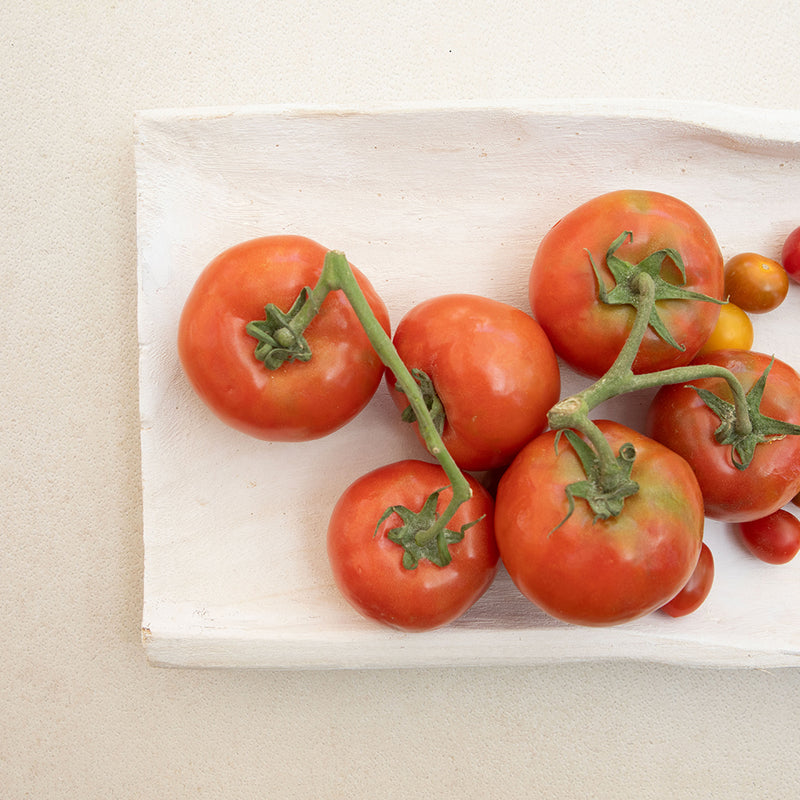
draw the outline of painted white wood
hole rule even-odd
[[[706,535],[715,557],[718,578],[702,609],[681,621],[658,614],[617,628],[588,629],[556,623],[523,599],[502,570],[489,592],[462,620],[427,634],[402,634],[361,619],[339,596],[328,571],[324,543],[328,511],[348,483],[375,466],[424,453],[394,412],[383,387],[358,419],[325,440],[301,444],[263,443],[230,430],[209,413],[186,385],[175,354],[176,325],[183,302],[200,270],[220,251],[251,236],[298,233],[344,252],[369,277],[390,308],[394,325],[412,305],[434,294],[456,291],[481,293],[527,309],[527,274],[539,239],[560,216],[594,195],[618,188],[645,188],[671,193],[694,206],[713,227],[726,257],[747,249],[775,257],[786,234],[800,222],[800,113],[691,104],[571,101],[489,107],[472,105],[327,109],[268,107],[144,111],[134,119],[138,192],[140,394],[145,556],[143,638],[149,659],[157,665],[212,667],[335,668],[516,664],[599,659],[642,659],[699,666],[800,666],[800,561],[780,568],[759,563],[743,551],[724,524],[708,521]],[[800,313],[800,287],[794,285],[781,311],[755,318],[756,347],[800,367],[796,322]],[[640,425],[648,394],[603,405],[596,413]],[[564,395],[587,383],[564,368]]]

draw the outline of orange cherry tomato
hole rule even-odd
[[[715,351],[728,349],[745,350],[751,350],[754,338],[753,324],[747,314],[736,304],[730,302],[721,306],[717,323],[708,339],[700,350],[701,355]]]
[[[750,252],[734,255],[726,264],[724,272],[725,282],[725,292],[731,301],[748,313],[765,313],[778,307],[784,300],[788,292],[789,278],[784,268],[775,260]]]

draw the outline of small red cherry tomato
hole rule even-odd
[[[789,235],[785,241],[782,251],[781,259],[783,267],[789,276],[795,281],[800,282],[800,227],[796,227]]]
[[[785,269],[776,261],[752,252],[736,254],[727,261],[724,269],[725,291],[731,302],[750,313],[765,313],[778,307],[787,296],[789,280]]]
[[[781,509],[763,518],[737,524],[737,528],[744,544],[751,553],[764,562],[772,564],[785,564],[792,560],[800,550],[800,520],[787,510]]]
[[[673,618],[685,616],[694,612],[703,604],[711,590],[714,577],[714,564],[712,552],[704,541],[697,564],[688,582],[675,597],[660,609]]]

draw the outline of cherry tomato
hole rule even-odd
[[[724,289],[731,302],[737,305],[746,312],[755,313],[765,313],[778,307],[787,296],[789,281],[787,273],[779,263],[756,253],[748,252],[735,255],[724,266]]]
[[[711,334],[699,352],[700,355],[718,350],[730,349],[749,350],[752,346],[754,338],[753,326],[751,320],[743,310],[731,301],[720,307],[719,318]]]
[[[782,266],[790,277],[795,281],[800,282],[800,227],[796,227],[788,236],[783,246],[781,257]]]
[[[529,294],[533,315],[543,327],[558,355],[577,371],[596,377],[607,372],[626,340],[634,317],[634,307],[626,303],[612,304],[601,301],[593,261],[608,291],[617,283],[607,265],[607,250],[621,234],[630,234],[614,254],[630,264],[639,264],[648,256],[668,248],[676,250],[685,263],[686,283],[671,256],[661,260],[659,275],[671,290],[677,284],[684,284],[684,288],[720,300],[723,296],[723,259],[712,230],[694,209],[676,198],[656,192],[625,190],[604,194],[571,211],[547,232],[536,253],[529,280]],[[691,299],[659,299],[655,305],[658,315],[678,346],[669,343],[649,326],[632,368],[641,374],[689,363],[712,332],[721,308],[717,303]]]
[[[736,526],[742,541],[751,553],[764,562],[777,565],[789,563],[800,550],[800,520],[787,510],[781,509],[765,517],[740,523]]]
[[[729,404],[733,401],[729,385],[723,378],[704,378],[687,384],[681,383],[662,387],[657,392],[648,411],[646,433],[686,459],[695,471],[703,494],[706,515],[719,520],[738,522],[764,517],[787,504],[800,489],[800,435],[775,436],[756,446],[751,463],[744,470],[735,466],[731,446],[720,444],[715,435],[721,423],[720,417],[711,410],[692,386],[709,391]],[[762,415],[796,425],[800,424],[800,375],[777,358],[769,371],[759,408]],[[751,351],[725,350],[711,353],[698,358],[695,363],[713,364],[729,369],[738,379],[746,393],[751,391],[770,364],[771,356]]]
[[[271,303],[288,312],[303,288],[314,286],[321,272],[327,249],[311,240],[296,236],[271,236],[243,242],[221,253],[203,270],[186,301],[179,321],[178,352],[185,373],[198,395],[221,420],[236,429],[262,440],[301,441],[322,437],[342,426],[362,410],[379,386],[385,369],[345,296],[340,292],[330,293],[304,334],[313,354],[310,360],[288,362],[270,371],[254,355],[256,340],[245,331],[248,322],[264,318],[265,306]],[[366,278],[355,269],[355,275],[382,327],[389,333],[389,312]]]
[[[465,470],[486,470],[507,465],[525,444],[545,429],[547,411],[559,400],[560,376],[557,358],[544,332],[531,316],[508,304],[476,295],[454,294],[429,299],[409,311],[396,327],[394,345],[408,369],[421,369],[432,382],[431,389],[440,403],[444,417],[442,435],[443,442],[458,465]],[[404,410],[409,406],[407,396],[396,389],[394,376],[387,370],[386,379],[393,399],[399,409]]]
[[[423,557],[413,569],[404,566],[404,547],[389,538],[390,531],[404,524],[399,511],[393,511],[381,521],[388,510],[399,506],[416,513],[436,491],[444,489],[435,500],[436,513],[442,514],[452,494],[445,472],[439,465],[415,460],[406,460],[379,468],[359,478],[342,494],[333,511],[327,533],[327,551],[335,582],[348,602],[364,616],[390,626],[409,631],[429,630],[448,623],[460,616],[482,596],[495,576],[499,557],[493,531],[493,499],[473,477],[467,476],[474,495],[462,504],[447,528],[456,531],[467,525],[462,539],[448,546],[452,560],[443,567]]]
[[[714,563],[712,553],[707,544],[703,543],[697,564],[689,580],[676,596],[660,609],[673,618],[685,616],[694,612],[703,604],[711,590],[714,577]]]
[[[640,485],[637,493],[626,498],[621,513],[606,520],[596,520],[587,502],[577,497],[570,516],[566,486],[586,480],[586,473],[573,448],[561,439],[556,453],[554,431],[546,432],[527,445],[514,460],[501,479],[496,500],[495,529],[501,556],[510,576],[523,595],[553,617],[570,623],[595,626],[624,623],[649,613],[667,603],[686,584],[696,566],[701,549],[704,519],[701,493],[692,470],[683,459],[656,442],[617,422],[601,421],[597,423],[616,452],[626,442],[634,445],[636,456],[630,477]]]

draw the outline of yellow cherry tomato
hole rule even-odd
[[[781,264],[774,260],[751,252],[737,254],[727,261],[724,269],[725,293],[731,301],[745,311],[751,313],[765,313],[778,307],[784,300],[788,292],[789,278]]]
[[[708,339],[698,353],[703,354],[719,350],[729,349],[748,350],[752,347],[754,336],[752,323],[747,314],[736,304],[729,302],[720,307],[720,314],[716,325]]]

